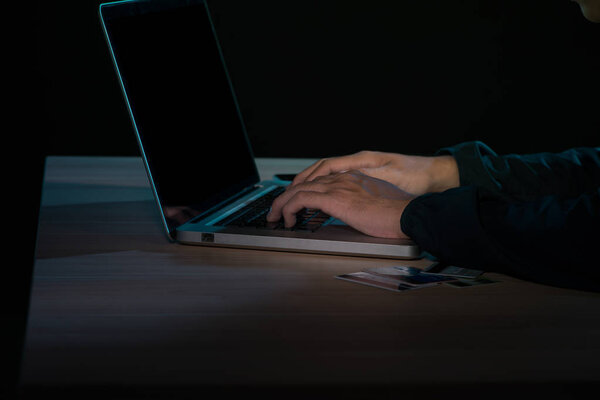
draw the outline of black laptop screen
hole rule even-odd
[[[102,5],[101,12],[108,37],[153,181],[170,233],[179,224],[222,201],[247,186],[258,181],[258,175],[242,122],[207,11],[202,1],[141,1]]]

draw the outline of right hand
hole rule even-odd
[[[298,174],[293,181],[291,186],[312,181],[318,177],[351,170],[358,170],[367,175],[389,182],[404,191],[416,196],[432,192],[440,192],[460,185],[458,169],[455,159],[451,156],[442,156],[428,157],[369,151],[363,151],[351,155],[322,159]]]
[[[296,222],[296,213],[303,208],[320,210],[333,217],[343,221],[350,226],[367,235],[388,238],[403,238],[407,237],[401,229],[400,221],[405,208],[415,196],[408,194],[389,182],[369,176],[358,171],[354,170],[341,173],[337,173],[319,177],[296,185],[290,185],[286,191],[276,198],[267,217],[267,222],[275,222],[283,218],[286,227],[291,228]]]

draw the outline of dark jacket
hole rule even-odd
[[[468,142],[437,152],[453,155],[457,161],[460,177],[460,187],[443,192],[423,195],[410,202],[401,219],[401,229],[424,250],[442,261],[456,266],[503,273],[523,279],[556,286],[587,290],[600,291],[600,148],[578,148],[559,153],[543,153],[527,155],[510,155],[500,156],[482,142]]]

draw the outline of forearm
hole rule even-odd
[[[437,154],[453,156],[456,161],[459,173],[461,186],[475,186],[484,188],[495,193],[523,198],[554,194],[566,196],[574,195],[592,190],[600,185],[600,148],[583,148],[573,149],[560,153],[544,153],[525,155],[497,155],[491,148],[480,142],[467,142],[453,147],[440,150]]]
[[[600,190],[566,198],[558,196],[544,196],[532,201],[514,201],[480,188],[470,186],[450,190],[443,193],[424,195],[413,200],[405,209],[401,221],[402,230],[424,250],[447,263],[464,267],[508,274],[524,279],[560,286],[575,287],[590,290],[600,290],[600,266],[595,253],[597,237],[597,228],[600,224]]]

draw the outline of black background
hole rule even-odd
[[[600,53],[600,26],[584,20],[577,5],[567,0],[460,0],[352,1],[210,0],[210,5],[256,156],[319,157],[348,153],[363,149],[428,154],[443,146],[474,139],[483,140],[501,153],[514,152],[556,151],[575,146],[597,146],[599,133]],[[4,272],[12,290],[3,305],[7,328],[3,362],[11,371],[1,388],[4,395],[16,382],[29,296],[44,157],[50,155],[139,155],[133,132],[98,20],[98,0],[17,1],[3,6],[2,19],[5,30],[3,44],[3,170],[8,177],[4,193],[11,234],[23,247],[23,256]]]
[[[600,26],[584,19],[577,5],[566,0],[381,1],[335,1],[213,0],[209,3],[256,157],[322,157],[369,149],[428,155],[440,147],[467,140],[483,140],[499,152],[557,151],[568,147],[598,145],[599,119],[597,95],[600,91]],[[32,18],[35,52],[35,116],[48,140],[47,151],[52,154],[107,155],[138,155],[133,133],[99,23],[97,1],[38,2]]]
[[[585,20],[576,4],[566,0],[471,0],[340,1],[210,0],[209,4],[256,157],[322,157],[369,149],[427,155],[444,146],[475,139],[484,141],[500,153],[515,152],[558,151],[569,147],[598,145],[599,119],[597,95],[600,91],[600,26]],[[30,102],[36,129],[45,136],[48,154],[107,155],[138,155],[137,146],[98,20],[98,0],[39,2],[26,18],[33,34],[31,45],[35,54]]]

